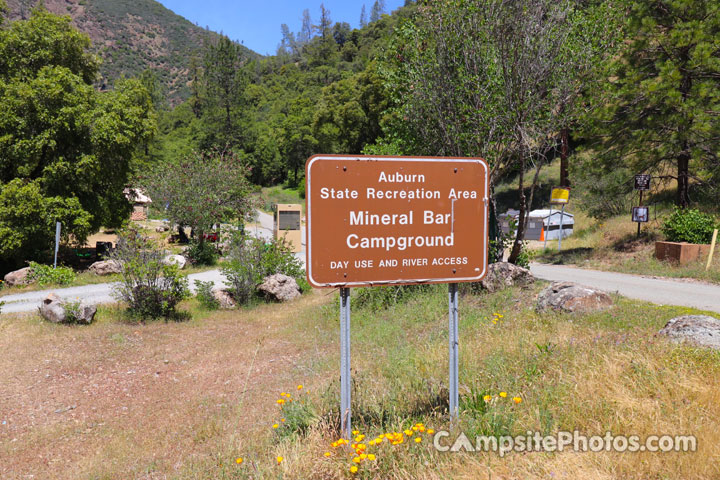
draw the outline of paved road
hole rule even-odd
[[[714,285],[692,281],[673,279],[664,279],[643,276],[583,269],[574,267],[538,264],[532,264],[530,270],[538,278],[553,281],[570,281],[610,292],[616,292],[626,297],[650,302],[662,305],[678,305],[716,312],[720,312],[720,285]]]
[[[5,302],[1,309],[2,313],[11,313],[26,312],[35,310],[49,293],[54,292],[63,298],[72,299],[81,299],[90,303],[111,303],[116,301],[112,295],[114,284],[110,283],[98,284],[30,292],[4,296],[0,297],[0,301]],[[269,241],[273,235],[273,217],[265,213],[258,211],[257,216],[258,227],[249,228],[247,233]],[[216,286],[224,286],[225,278],[218,269],[189,275],[190,290],[194,291],[194,280],[214,281]],[[305,251],[294,254],[305,268]],[[305,244],[305,237],[303,232],[303,247]]]

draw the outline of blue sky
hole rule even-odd
[[[365,4],[368,17],[375,0],[317,0],[317,4],[312,4],[290,0],[257,0],[253,1],[205,0],[158,0],[166,7],[202,27],[208,26],[211,30],[224,33],[233,40],[242,41],[245,46],[261,54],[274,54],[281,39],[280,25],[286,23],[293,32],[299,32],[302,21],[302,11],[309,8],[313,23],[318,21],[320,14],[320,2],[324,4],[334,22],[347,22],[354,28],[358,27],[362,5]],[[404,0],[386,0],[386,9],[388,13],[404,4]]]

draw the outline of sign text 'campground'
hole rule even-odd
[[[318,155],[310,158],[306,165],[307,211],[307,269],[309,282],[316,287],[345,287],[395,283],[439,283],[476,281],[484,276],[487,262],[487,165],[482,159],[466,158],[434,158],[335,156]]]

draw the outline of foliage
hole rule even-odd
[[[80,315],[80,310],[82,303],[80,300],[72,301],[66,300],[63,305],[66,315],[65,322],[71,324],[78,323],[78,319]]]
[[[215,245],[209,242],[201,242],[193,238],[187,251],[187,255],[191,263],[195,264],[211,266],[216,264],[219,255]]]
[[[354,305],[359,308],[368,307],[374,309],[386,309],[400,303],[404,302],[433,288],[433,285],[401,285],[399,286],[386,286],[362,288],[354,290],[357,292],[353,301]]]
[[[607,171],[626,165],[632,173],[654,173],[667,176],[670,167],[676,172],[672,177],[678,181],[676,204],[684,207],[690,203],[690,181],[694,180],[717,193],[715,185],[720,171],[717,146],[720,139],[720,124],[717,120],[717,113],[720,108],[720,53],[717,47],[717,40],[720,29],[720,5],[714,0],[687,0],[671,1],[641,0],[630,3],[626,10],[625,42],[620,43],[620,52],[608,61],[604,77],[611,80],[602,83],[600,88],[586,91],[596,109],[590,111],[588,134],[593,141],[594,158],[586,160],[588,165],[602,164]],[[616,178],[616,182],[625,182],[629,178]]]
[[[69,267],[64,267],[60,266],[56,268],[48,265],[39,264],[31,261],[29,265],[31,266],[30,278],[36,282],[41,286],[52,285],[68,285],[74,282],[76,276],[74,270]]]
[[[717,222],[713,216],[701,212],[695,209],[685,209],[675,208],[674,212],[664,223],[661,230],[669,242],[685,242],[697,244],[707,244],[711,242],[714,229],[720,228]]]
[[[220,304],[217,298],[213,294],[214,283],[211,281],[204,282],[200,280],[195,280],[194,282],[196,290],[196,297],[202,307],[208,310],[216,310],[219,308]]]
[[[388,124],[389,134],[388,145],[407,145],[413,153],[459,156],[481,156],[489,161],[491,186],[510,171],[518,171],[519,225],[509,260],[515,262],[521,251],[525,227],[525,213],[532,202],[540,168],[555,145],[557,133],[572,121],[583,80],[592,72],[593,59],[601,54],[603,46],[597,39],[613,24],[595,14],[603,7],[584,7],[571,1],[525,0],[518,2],[503,0],[444,0],[423,5],[414,20],[400,24],[381,66],[381,71],[396,107],[395,115]],[[528,200],[525,194],[525,172],[532,167],[536,168]]]
[[[279,273],[293,277],[302,288],[306,283],[304,279],[304,271],[300,262],[282,239],[273,241],[267,244],[263,239],[248,237],[237,231],[232,240],[232,244],[226,262],[221,270],[227,279],[226,284],[235,301],[242,304],[247,303],[252,299],[255,293],[255,288],[268,276]]]
[[[155,119],[147,92],[137,80],[120,81],[113,92],[98,92],[91,86],[96,77],[98,60],[88,53],[89,39],[75,30],[67,18],[56,16],[37,8],[28,20],[19,20],[0,30],[0,108],[3,112],[0,122],[0,260],[11,261],[36,257],[52,245],[55,221],[63,223],[63,241],[83,242],[87,235],[103,226],[117,227],[129,216],[130,206],[122,194],[130,172],[131,160],[140,142],[147,140],[154,131]]]
[[[253,202],[249,195],[250,185],[247,179],[248,169],[240,157],[231,151],[219,150],[212,150],[206,153],[194,153],[185,157],[160,163],[148,176],[139,178],[141,185],[145,187],[155,202],[165,206],[167,217],[176,224],[191,227],[200,244],[204,243],[203,233],[211,230],[214,224],[238,218],[243,219],[253,211]]]
[[[119,261],[122,265],[121,281],[115,286],[114,294],[118,300],[126,303],[130,314],[134,317],[144,321],[163,317],[167,319],[178,319],[182,317],[176,309],[178,304],[189,296],[187,277],[181,274],[177,266],[165,264],[163,260],[165,253],[152,239],[143,236],[132,230],[126,230],[119,235],[116,248],[110,256],[113,260]]]

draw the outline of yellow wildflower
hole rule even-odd
[[[279,428],[279,425],[276,423],[272,425],[272,428],[275,429]]]
[[[373,461],[377,458],[376,457],[374,454],[368,454],[367,456],[368,460]]]
[[[331,455],[331,453],[329,452],[325,452],[324,455],[326,457],[330,457]]]
[[[354,463],[358,463],[358,465],[361,461],[361,458],[358,456],[357,456],[352,459],[352,460]]]
[[[276,459],[276,460],[278,464],[283,463],[281,462],[285,459],[281,456],[278,456]]]
[[[243,459],[242,457],[238,457],[236,460],[236,462],[238,465],[243,463]]]
[[[432,435],[436,432],[432,429],[428,429],[427,432],[428,435]]]
[[[422,438],[420,437],[416,437],[414,441],[417,443],[420,443],[422,440]]]
[[[350,472],[353,474],[357,473],[358,469],[358,467],[353,465],[353,466],[350,467]]]
[[[506,398],[507,397],[507,393],[503,391],[499,393],[499,396],[503,398]]]
[[[514,397],[513,400],[516,404],[520,404],[522,402],[522,398],[520,397]]]
[[[298,385],[297,388],[297,390],[301,390],[303,389],[303,385]]]
[[[486,403],[490,401],[492,397],[489,395],[485,395],[483,398],[483,399]]]

